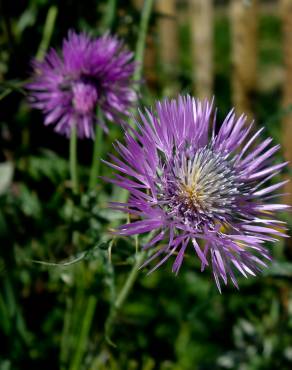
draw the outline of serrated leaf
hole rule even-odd
[[[67,161],[60,157],[56,154],[48,150],[43,150],[39,156],[31,156],[29,160],[30,165],[28,170],[31,177],[38,181],[46,177],[50,179],[50,180],[54,182],[58,182],[63,179],[67,177],[68,170]]]

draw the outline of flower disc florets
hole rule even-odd
[[[228,218],[235,216],[237,209],[236,201],[238,195],[243,196],[243,190],[237,176],[236,171],[231,163],[219,153],[214,152],[206,147],[184,151],[175,157],[172,163],[168,164],[162,176],[157,175],[161,182],[158,182],[158,199],[165,203],[165,208],[166,212],[187,225],[201,229],[206,225],[210,228],[214,228],[216,222],[228,222]]]
[[[129,201],[124,204],[112,204],[115,208],[131,214],[141,219],[119,227],[118,233],[122,235],[131,235],[151,232],[155,234],[145,248],[158,248],[146,263],[159,256],[164,255],[152,270],[158,267],[172,255],[176,255],[173,267],[174,273],[179,271],[187,247],[192,244],[201,262],[202,270],[211,263],[216,284],[220,290],[220,277],[226,285],[228,278],[237,286],[234,268],[245,276],[254,274],[267,264],[262,259],[270,259],[269,251],[262,244],[267,241],[275,241],[277,236],[285,236],[283,222],[274,219],[275,212],[287,208],[287,206],[270,202],[274,197],[271,193],[282,186],[285,182],[269,183],[287,163],[270,164],[273,154],[279,149],[278,145],[268,149],[270,138],[258,143],[257,139],[262,129],[251,135],[252,125],[247,125],[243,115],[237,119],[231,110],[219,129],[216,128],[212,110],[212,104],[206,101],[202,102],[190,97],[181,97],[177,100],[165,101],[156,105],[156,113],[148,112],[140,114],[141,123],[137,122],[138,130],[131,129],[125,134],[126,144],[117,143],[116,148],[122,159],[112,156],[113,162],[109,164],[122,174],[111,180],[115,184],[127,189],[130,193]]]
[[[91,114],[94,110],[95,109],[98,98],[98,93],[97,88],[93,83],[87,82],[79,81],[75,83],[74,83],[72,87],[73,98],[72,100],[73,106],[78,113],[81,114]]]
[[[133,61],[133,54],[126,49],[123,43],[116,38],[107,34],[98,38],[92,38],[85,34],[77,34],[70,31],[67,39],[64,40],[60,55],[53,49],[47,53],[43,62],[33,61],[34,71],[33,82],[28,84],[29,96],[32,106],[41,110],[45,115],[45,125],[55,124],[55,130],[61,134],[70,135],[72,125],[77,125],[78,137],[94,137],[94,124],[99,124],[106,128],[103,117],[109,120],[120,123],[122,118],[127,115],[137,99],[137,95],[134,89],[132,80],[136,65]],[[97,120],[97,109],[101,112]]]

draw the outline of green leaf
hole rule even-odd
[[[288,262],[276,262],[272,264],[271,267],[265,270],[264,273],[265,276],[271,276],[288,277],[292,277],[292,263]]]
[[[3,163],[0,163],[0,195],[2,195],[6,193],[10,186],[12,182],[14,169],[13,166],[12,162],[7,162]]]
[[[19,185],[20,190],[20,194],[19,198],[20,202],[20,206],[22,211],[26,216],[31,217],[35,219],[40,219],[42,211],[40,200],[35,192],[33,192],[29,189],[23,184]]]

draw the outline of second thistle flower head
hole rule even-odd
[[[77,126],[78,137],[92,137],[95,123],[105,126],[102,118],[97,121],[96,114],[97,106],[101,111],[103,116],[112,121],[121,122],[121,116],[128,115],[129,110],[137,98],[131,82],[135,69],[135,64],[133,60],[133,54],[126,49],[121,41],[114,37],[107,34],[101,37],[93,39],[84,33],[80,34],[70,31],[64,41],[60,55],[53,49],[47,54],[43,62],[33,61],[34,71],[33,82],[28,85],[30,92],[30,99],[34,107],[40,109],[45,115],[45,125],[55,124],[55,130],[62,134],[69,135],[73,124]]]
[[[160,260],[153,268],[158,267],[172,255],[176,255],[173,267],[174,272],[178,273],[187,249],[192,247],[200,260],[202,270],[210,263],[217,286],[220,291],[220,279],[226,284],[229,278],[237,286],[234,270],[238,270],[243,276],[254,275],[265,264],[264,259],[270,259],[269,252],[262,244],[267,241],[275,241],[277,236],[284,236],[284,225],[274,217],[274,213],[287,207],[270,201],[275,197],[271,193],[282,186],[284,182],[269,184],[269,180],[277,174],[287,163],[270,164],[273,154],[279,149],[278,145],[268,148],[271,141],[270,137],[258,144],[258,138],[262,129],[251,135],[252,125],[246,125],[244,116],[236,118],[233,110],[229,113],[220,128],[216,128],[212,113],[212,104],[207,101],[202,102],[190,97],[179,97],[179,100],[165,101],[156,105],[156,114],[146,110],[145,114],[140,113],[141,123],[137,123],[138,130],[131,129],[125,134],[126,144],[117,143],[116,148],[122,159],[112,156],[113,161],[110,165],[122,174],[109,181],[131,192],[129,200],[126,204],[113,204],[115,208],[141,218],[123,226],[117,232],[122,235],[129,235],[153,232],[153,238],[144,248],[157,248],[147,263],[160,256]]]

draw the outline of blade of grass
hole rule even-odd
[[[37,52],[36,55],[36,59],[40,61],[43,60],[44,57],[48,49],[51,39],[55,25],[56,20],[58,12],[58,8],[55,6],[51,6],[48,11],[45,23],[42,39]]]
[[[117,0],[108,0],[107,3],[106,9],[104,15],[102,25],[102,29],[105,31],[110,30],[112,27],[115,17],[116,12]]]
[[[65,370],[67,367],[66,365],[69,358],[70,350],[70,344],[71,344],[69,339],[70,337],[70,325],[73,308],[73,302],[71,297],[66,298],[66,307],[65,311],[63,328],[62,332],[60,350],[60,366],[61,370]]]
[[[77,344],[75,348],[75,352],[73,358],[70,368],[70,370],[80,370],[83,357],[87,346],[89,334],[90,329],[95,311],[96,306],[97,302],[97,298],[96,297],[91,295],[88,300],[86,309],[83,317],[81,329],[78,337]]]

